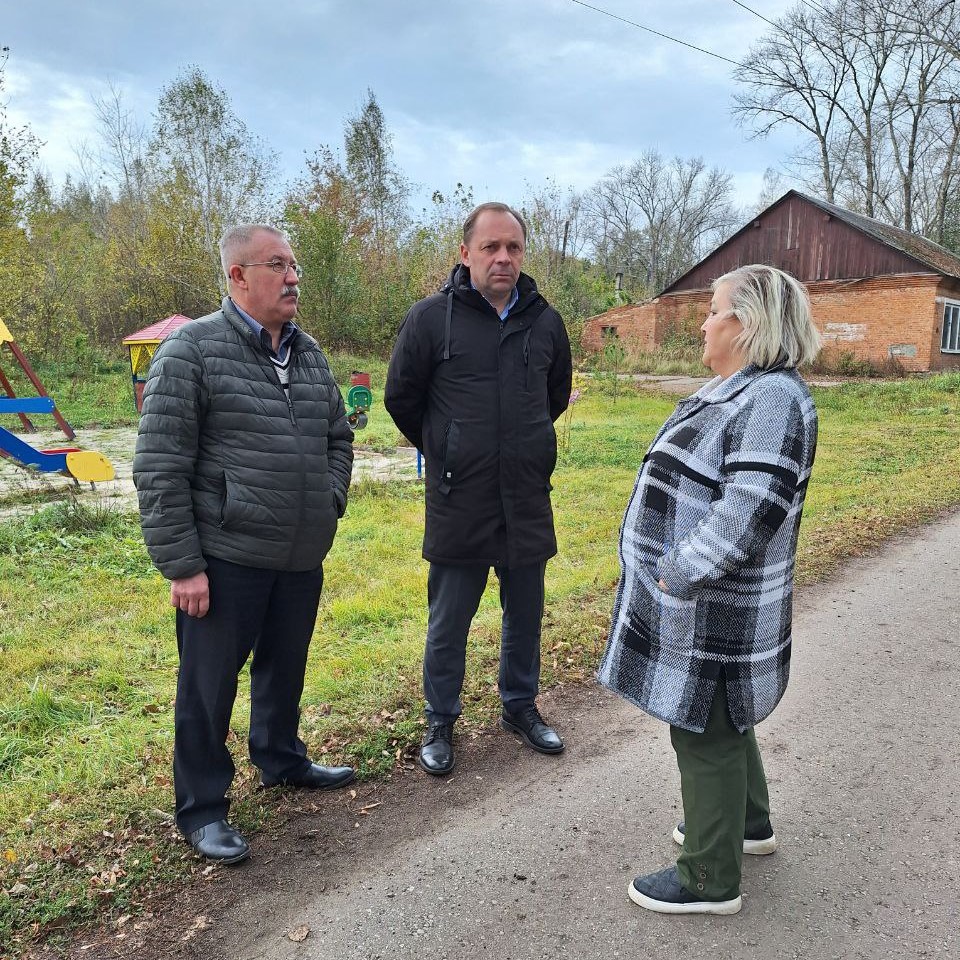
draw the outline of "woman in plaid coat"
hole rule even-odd
[[[668,913],[736,913],[741,909],[740,878],[742,853],[772,853],[777,843],[770,823],[767,787],[752,727],[771,713],[784,692],[789,672],[793,578],[799,523],[816,447],[817,419],[812,399],[795,367],[814,360],[820,343],[804,288],[788,274],[766,265],[745,266],[714,281],[710,312],[703,325],[705,362],[718,376],[680,404],[656,436],[644,458],[622,526],[620,546],[621,574],[607,646],[598,674],[599,682],[669,725],[681,775],[684,821],[673,833],[683,848],[676,866],[633,880],[628,893],[642,907]]]

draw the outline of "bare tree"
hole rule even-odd
[[[726,235],[735,223],[730,175],[716,167],[708,170],[702,158],[665,160],[656,150],[649,150],[629,166],[619,165],[606,174],[585,196],[583,202],[584,215],[595,252],[610,274],[623,271],[626,288],[648,295],[657,292],[690,267]]]
[[[734,98],[734,114],[759,137],[781,125],[803,132],[805,142],[791,160],[799,179],[828,200],[942,240],[948,199],[940,187],[956,182],[957,144],[956,125],[960,64],[956,43],[960,18],[952,3],[941,0],[829,0],[815,4],[800,4],[778,20],[733,73],[741,88]]]
[[[745,125],[752,128],[756,136],[764,137],[780,126],[800,129],[807,134],[807,148],[793,159],[800,169],[815,169],[826,199],[832,203],[849,142],[848,134],[836,131],[841,119],[840,99],[849,74],[848,58],[839,56],[830,38],[818,27],[822,14],[808,6],[798,5],[776,22],[776,26],[763,37],[734,72],[734,78],[742,87],[734,98],[734,115]]]
[[[93,98],[100,142],[94,147],[86,143],[79,152],[80,166],[88,181],[95,182],[102,178],[112,185],[114,193],[121,198],[135,198],[144,202],[149,187],[148,134],[146,127],[125,104],[122,90],[110,82],[106,96]]]
[[[583,253],[586,240],[581,212],[582,198],[570,188],[564,188],[549,178],[545,183],[537,187],[528,184],[528,195],[522,206],[522,211],[528,227],[528,255],[536,260],[538,271],[538,279],[545,283],[561,268],[568,258],[575,259]]]

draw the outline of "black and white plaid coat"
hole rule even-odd
[[[681,403],[658,433],[644,458],[621,529],[620,556],[622,570],[607,645],[598,673],[598,681],[651,714],[680,728],[703,732],[720,676],[725,677],[731,721],[741,732],[770,715],[786,688],[790,662],[792,597],[796,546],[804,498],[816,449],[817,415],[807,387],[794,369],[747,367],[723,381],[718,378]]]

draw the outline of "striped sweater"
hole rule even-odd
[[[804,383],[794,369],[747,367],[722,382],[719,378],[680,404],[656,436],[645,456],[622,525],[620,543],[621,573],[607,645],[598,673],[599,682],[653,715],[683,729],[703,732],[719,678],[725,679],[731,721],[743,732],[770,714],[786,689],[791,651],[791,615],[796,544],[804,498],[815,454],[817,431],[816,409]]]

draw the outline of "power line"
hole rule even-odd
[[[569,0],[571,2],[642,30],[699,52],[724,61],[737,66],[741,66],[738,62],[728,58],[656,30],[636,22],[617,15],[608,11],[579,0]]]
[[[738,0],[732,0],[732,2],[772,26],[778,26],[774,22],[746,5]]]

